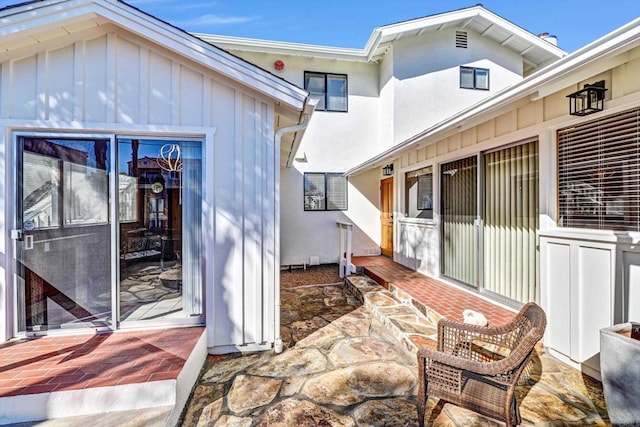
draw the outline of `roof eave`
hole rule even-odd
[[[0,38],[19,33],[23,34],[66,22],[99,16],[138,35],[151,40],[166,48],[192,60],[233,80],[249,87],[283,104],[300,111],[304,108],[308,92],[278,77],[259,67],[205,42],[176,27],[143,12],[121,1],[113,0],[53,0],[49,1],[29,3],[18,8],[4,10],[4,14],[0,13]]]
[[[538,91],[545,85],[550,85],[559,80],[566,78],[570,73],[574,73],[598,60],[619,55],[622,50],[632,48],[640,45],[640,18],[639,18],[557,61],[543,70],[539,71],[510,87],[492,96],[411,137],[366,161],[345,172],[346,176],[356,175],[377,166],[377,164],[395,157],[402,152],[411,148],[417,144],[455,130],[459,127],[476,125],[471,123],[475,118],[481,117],[485,120],[495,112],[508,105],[535,94],[539,97],[543,96]]]

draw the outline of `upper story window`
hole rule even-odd
[[[640,231],[640,194],[638,183],[640,179],[640,108],[631,110],[571,126],[557,131],[558,149],[558,190],[559,226],[594,229]]]
[[[316,110],[321,111],[332,111],[347,112],[347,75],[341,74],[336,74],[313,72],[305,72],[304,79],[304,86],[311,96],[319,100]]]
[[[463,88],[485,90],[489,90],[489,70],[482,68],[468,67],[460,66],[460,87]]]
[[[424,168],[409,172],[405,174],[405,217],[410,218],[420,218],[433,219],[433,176],[432,165]]]
[[[347,178],[340,173],[304,173],[304,211],[320,211],[347,210]]]

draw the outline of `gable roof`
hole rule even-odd
[[[430,127],[347,171],[345,175],[355,175],[377,166],[387,163],[393,158],[402,153],[414,148],[419,144],[423,146],[437,141],[450,133],[475,126],[504,112],[504,109],[523,99],[537,100],[624,63],[629,58],[623,53],[640,46],[640,17],[572,53],[517,83],[478,103]]]
[[[285,54],[362,62],[375,62],[381,59],[393,42],[403,37],[422,35],[423,33],[441,31],[446,28],[469,29],[502,45],[520,54],[529,68],[540,68],[566,55],[566,52],[549,42],[496,15],[479,5],[473,7],[425,17],[379,27],[374,29],[363,49],[342,48],[273,41],[198,33],[194,33],[197,37],[226,49],[235,50]]]
[[[0,9],[0,54],[105,24],[112,23],[164,47],[203,66],[257,91],[297,111],[303,111],[308,102],[308,92],[255,65],[235,56],[192,35],[119,0],[42,0],[23,3]]]

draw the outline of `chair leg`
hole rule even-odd
[[[417,405],[417,409],[418,421],[419,427],[424,427],[424,421],[426,408],[427,394],[426,396],[427,385],[427,381],[425,377],[425,360],[418,357],[418,384]]]
[[[521,417],[515,395],[512,395],[510,401],[510,405],[509,409],[507,413],[506,421],[506,425],[510,427],[513,426],[519,426],[521,423]]]
[[[425,423],[424,424],[426,406],[426,402],[421,399],[418,402],[417,408],[418,418],[418,423],[419,427],[424,427]]]

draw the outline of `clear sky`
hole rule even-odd
[[[476,5],[478,0],[317,0],[313,1],[289,0],[127,0],[130,4],[187,31],[342,47],[363,48],[374,27]],[[558,36],[560,47],[571,52],[589,43],[640,16],[640,0],[480,0],[487,9],[535,34],[546,32]],[[21,2],[19,0],[0,0],[0,7]]]

